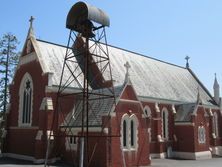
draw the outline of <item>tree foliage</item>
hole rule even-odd
[[[5,33],[0,39],[0,112],[2,112],[5,110],[4,105],[8,103],[9,99],[9,95],[8,86],[10,83],[13,77],[18,61],[19,55],[17,51],[17,46],[19,43],[17,39],[14,35],[10,33]]]
[[[5,33],[0,39],[0,150],[2,147],[3,137],[2,135],[4,131],[5,127],[5,118],[6,107],[9,101],[9,85],[12,80],[18,61],[19,57],[19,55],[17,52],[17,46],[19,43],[17,39],[14,35],[10,33]]]

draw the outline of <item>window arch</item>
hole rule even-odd
[[[144,108],[144,111],[143,109],[145,117],[151,118],[152,114],[151,116],[151,111],[150,107],[146,105]]]
[[[130,116],[128,114],[124,114],[122,118],[121,129],[121,141],[123,149],[127,150],[136,149],[138,144],[138,122],[137,118],[134,114]]]
[[[123,149],[127,149],[129,146],[129,137],[128,133],[129,134],[128,130],[128,126],[129,118],[128,114],[124,114],[122,118],[121,129],[121,141]]]
[[[123,147],[127,147],[127,124],[126,120],[123,120]]]
[[[19,95],[19,126],[31,126],[32,120],[32,112],[33,94],[33,84],[32,79],[30,75],[31,74],[26,73],[23,77],[23,78],[20,84]]]
[[[216,138],[217,137],[219,136],[218,131],[218,117],[217,112],[214,112],[212,122],[213,132]]]
[[[134,129],[135,125],[135,124],[133,120],[131,120],[130,123],[130,141],[131,139],[130,144],[133,148],[135,145],[135,140],[134,138],[135,134],[134,136],[135,132],[135,127]]]
[[[162,111],[162,137],[167,140],[168,138],[168,111],[165,107]]]
[[[136,143],[138,143],[137,139],[138,141],[138,120],[136,116],[136,114],[135,116],[134,114],[130,116],[130,146],[132,149],[136,149],[138,144]]]

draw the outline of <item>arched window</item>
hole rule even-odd
[[[123,140],[122,138],[123,142],[122,140],[123,144],[123,147],[127,147],[127,123],[125,119],[123,122],[123,133],[122,131],[123,135]]]
[[[152,114],[151,116],[151,110],[149,106],[145,106],[144,109],[144,113],[145,117],[151,118]]]
[[[123,149],[127,150],[136,149],[138,144],[137,145],[138,141],[138,121],[135,115],[134,114],[130,116],[127,114],[125,114],[122,118],[121,135],[121,140]]]
[[[23,93],[23,107],[22,114],[23,112],[22,117],[22,123],[27,124],[25,123],[30,123],[31,107],[31,102],[32,92],[32,88],[31,88],[29,79],[27,79],[25,83],[25,87]]]
[[[167,140],[168,138],[168,112],[166,108],[165,107],[162,111],[162,137]]]
[[[128,122],[129,122],[129,118],[128,114],[124,114],[122,118],[121,133],[121,140],[123,149],[128,149],[129,145],[129,131],[128,133],[129,129]]]
[[[217,136],[218,138],[218,116],[216,112],[214,112],[212,122],[213,132],[216,138]]]
[[[66,140],[65,147],[66,145],[66,150],[77,150],[78,138],[77,136],[70,136],[66,138]],[[74,135],[74,133],[72,133],[69,135]]]
[[[131,120],[130,126],[130,130],[131,134],[130,132],[131,136],[130,134],[131,140],[131,146],[134,147],[135,145],[134,137],[135,135],[134,136],[135,131],[134,133],[134,125],[135,127],[134,122],[135,121]]]
[[[135,149],[137,148],[138,138],[138,121],[136,115],[135,116],[134,114],[130,116],[130,145],[131,149]]]
[[[19,94],[19,126],[31,126],[32,113],[32,109],[33,93],[33,86],[31,76],[27,73],[26,73],[23,78],[20,85]]]
[[[206,134],[204,126],[199,126],[198,129],[198,142],[201,144],[205,143],[206,139]]]

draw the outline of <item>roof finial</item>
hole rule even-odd
[[[219,84],[217,80],[217,76],[215,72],[214,86],[213,85],[214,89],[217,89],[219,86]]]
[[[188,55],[185,57],[186,63],[186,68],[189,68],[189,61],[190,57]]]
[[[215,72],[214,86],[213,84],[214,94],[214,99],[218,105],[220,102],[220,87],[218,82],[217,79],[216,73]]]
[[[28,36],[28,38],[32,36],[32,37],[36,36],[34,34],[33,25],[34,17],[32,15],[29,20],[30,24]]]
[[[126,69],[125,81],[128,81],[129,79],[129,68],[131,68],[131,67],[128,61],[124,64],[124,66]]]
[[[198,85],[197,90],[197,104],[202,104],[202,102],[200,94],[200,87]]]
[[[29,20],[30,24],[30,28],[32,28],[32,25],[35,18],[32,16],[31,16]]]
[[[124,65],[124,66],[126,69],[126,75],[129,75],[129,68],[131,68],[130,63],[129,65],[128,60]]]

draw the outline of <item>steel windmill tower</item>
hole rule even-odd
[[[88,144],[91,138],[95,137],[90,134],[89,128],[91,125],[90,118],[94,116],[97,117],[95,111],[92,110],[92,105],[97,102],[97,110],[100,110],[99,103],[103,103],[104,100],[110,100],[115,106],[115,95],[113,85],[112,73],[111,68],[107,44],[105,27],[109,27],[110,23],[109,18],[102,10],[82,2],[74,4],[67,15],[66,26],[70,31],[67,44],[63,67],[61,70],[61,78],[58,90],[55,110],[52,128],[53,133],[50,133],[50,136],[61,136],[60,131],[62,127],[63,136],[78,136],[80,145],[79,152],[79,166],[88,166],[92,155],[88,155]],[[64,116],[64,108],[63,103],[66,98],[75,99],[75,103],[76,105],[70,117]],[[75,125],[75,119],[81,119],[81,133],[77,135],[67,132],[72,132],[72,129]],[[102,134],[103,129],[108,127],[107,124],[103,124],[101,132]],[[64,125],[59,125],[58,121],[63,119]],[[103,137],[102,135],[98,135],[98,137]],[[108,133],[107,136],[112,137]]]

